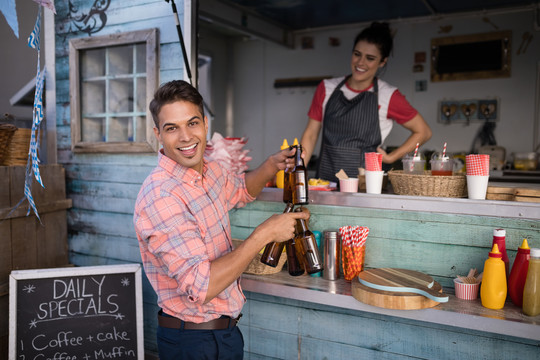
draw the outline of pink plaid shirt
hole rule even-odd
[[[183,320],[197,323],[206,322],[226,314],[234,318],[238,316],[246,300],[237,280],[207,304],[203,304],[208,288],[210,276],[210,262],[232,250],[231,233],[228,212],[236,205],[240,206],[255,199],[247,192],[244,176],[225,172],[217,162],[204,160],[203,176],[194,170],[182,166],[166,156],[160,150],[157,166],[145,180],[136,200],[134,215],[134,223],[146,275],[158,296],[158,305],[167,313]]]

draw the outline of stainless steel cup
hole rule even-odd
[[[323,278],[327,280],[336,280],[339,278],[340,268],[340,237],[338,232],[333,230],[324,231],[324,263]]]

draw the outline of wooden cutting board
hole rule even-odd
[[[525,202],[540,202],[540,186],[537,184],[523,184],[517,183],[502,184],[500,183],[495,185],[489,185],[487,189],[486,199],[492,200],[520,201]]]
[[[449,298],[442,293],[442,287],[439,283],[435,282],[431,276],[412,270],[388,268],[382,268],[378,269],[372,269],[361,272],[358,278],[352,281],[352,295],[357,300],[370,305],[391,309],[410,310],[427,308],[435,306],[441,302],[446,302]],[[429,295],[432,299],[426,296],[417,292],[423,292]]]

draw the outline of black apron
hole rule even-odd
[[[376,77],[373,85],[374,91],[365,91],[359,94],[349,101],[340,89],[344,85],[348,78],[347,76],[334,90],[327,103],[323,120],[322,143],[316,177],[340,183],[335,175],[340,169],[344,170],[349,177],[358,177],[358,167],[364,167],[364,152],[374,152],[381,143],[381,135],[378,110],[378,87]]]

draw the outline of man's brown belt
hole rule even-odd
[[[218,330],[227,329],[235,326],[240,319],[241,315],[235,319],[229,317],[223,316],[219,318],[206,322],[202,323],[196,323],[183,321],[177,318],[165,316],[158,314],[158,323],[161,327],[177,329],[182,329],[182,325],[184,330]]]

